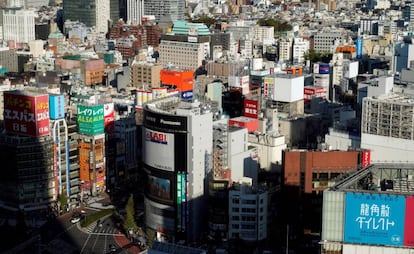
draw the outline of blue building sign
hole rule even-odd
[[[346,193],[345,221],[344,242],[350,243],[401,246],[403,245],[404,231],[405,205],[405,197],[403,196],[380,194],[358,193]]]
[[[356,41],[356,56],[358,59],[362,58],[363,52],[363,42],[362,38],[358,38]]]
[[[182,99],[187,99],[185,100],[189,99],[192,99],[193,97],[193,92],[194,91],[191,90],[187,91],[181,92],[181,94],[180,94]]]

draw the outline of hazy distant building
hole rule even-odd
[[[5,9],[3,9],[3,39],[7,41],[10,40],[14,41],[16,43],[27,43],[30,41],[35,40],[35,17],[38,15],[32,10]]]
[[[144,11],[145,15],[154,15],[157,21],[173,21],[184,20],[185,2],[184,0],[145,0],[144,3]]]
[[[144,0],[127,0],[127,21],[133,24],[141,24],[141,20],[144,14]]]

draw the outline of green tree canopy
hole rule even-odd
[[[193,23],[203,23],[208,27],[209,27],[217,22],[217,20],[208,16],[209,15],[203,15],[195,19],[191,19],[191,17],[188,21],[188,22]]]
[[[133,194],[131,194],[125,207],[126,215],[124,222],[124,229],[125,229],[127,233],[129,229],[132,229],[135,233],[137,229],[138,228],[135,222],[134,216],[135,212],[134,202],[133,198]]]
[[[257,24],[260,26],[273,26],[275,32],[281,32],[288,31],[292,30],[292,26],[287,22],[285,21],[281,22],[271,18],[264,19],[266,18],[262,18],[258,20]]]

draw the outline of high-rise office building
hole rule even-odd
[[[7,9],[3,9],[3,39],[7,41],[7,40],[11,40],[17,43],[27,43],[30,41],[35,40],[35,17],[38,15],[32,10]]]
[[[184,20],[185,2],[184,0],[148,0],[144,2],[144,10],[145,15],[154,15],[157,21],[173,21]]]
[[[108,29],[108,24],[109,20],[117,19],[119,15],[119,4],[118,0],[63,0],[63,6],[64,16],[65,20],[79,21],[90,27],[95,27],[97,32],[101,32],[106,33]]]
[[[127,0],[127,21],[133,24],[141,24],[141,20],[143,16],[144,12],[144,0]]]

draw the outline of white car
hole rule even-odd
[[[71,221],[73,224],[74,224],[80,221],[80,217],[74,217],[76,218],[72,218]]]

